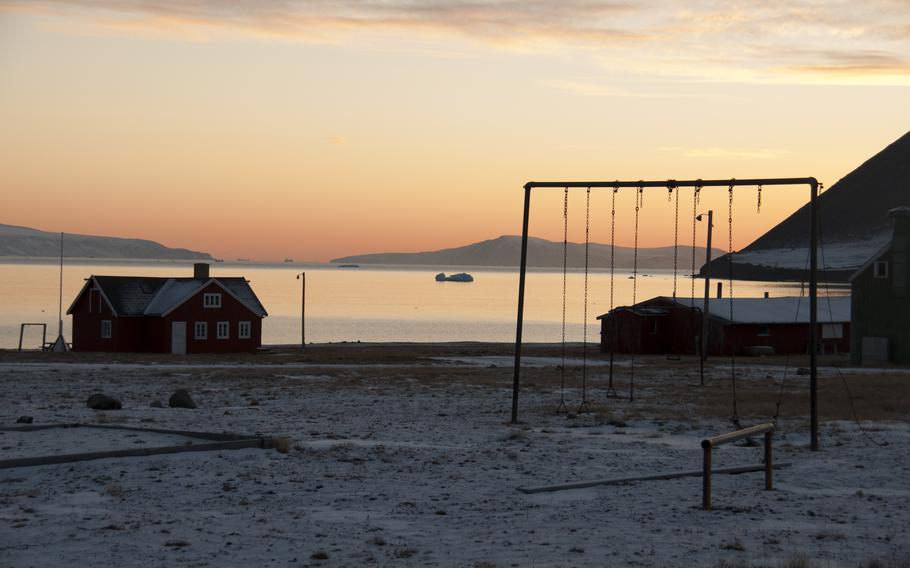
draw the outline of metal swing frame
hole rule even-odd
[[[518,402],[520,387],[524,301],[527,265],[527,250],[531,195],[533,189],[558,188],[564,189],[575,188],[606,189],[635,188],[640,190],[658,188],[671,190],[684,187],[700,188],[715,187],[731,188],[739,186],[808,186],[810,191],[810,246],[809,284],[810,314],[809,348],[810,364],[810,426],[811,450],[819,450],[817,399],[817,293],[818,258],[817,254],[819,234],[818,217],[818,192],[820,184],[815,177],[798,178],[756,178],[752,179],[694,180],[581,181],[567,181],[527,182],[524,186],[524,199],[518,297],[511,420],[513,424],[518,422]]]

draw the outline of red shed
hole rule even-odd
[[[209,277],[208,264],[195,264],[193,278],[113,276],[90,276],[67,311],[73,318],[73,350],[78,351],[153,352],[182,354],[199,353],[252,352],[261,346],[262,318],[268,314],[244,277]]]
[[[808,352],[809,316],[809,299],[794,297],[776,298],[736,298],[732,301],[728,298],[711,299],[709,304],[708,355],[745,354],[756,347],[778,354],[799,354]],[[623,306],[597,317],[601,322],[601,350],[608,352],[613,338],[613,351],[617,353],[658,354],[695,354],[699,348],[703,299],[656,297],[631,306]],[[850,352],[850,296],[825,298],[818,305],[818,344],[822,353]]]

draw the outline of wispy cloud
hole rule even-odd
[[[660,151],[675,153],[685,158],[726,159],[750,159],[765,160],[777,158],[786,153],[785,151],[765,148],[744,149],[713,147],[698,147],[694,148],[680,147],[661,147]]]
[[[669,74],[716,80],[740,80],[871,81],[910,85],[910,6],[906,0],[826,0],[770,0],[759,3],[748,0],[559,0],[300,0],[37,0],[0,0],[0,9],[59,11],[78,15],[97,24],[129,31],[145,30],[186,33],[194,35],[224,31],[305,41],[330,42],[365,30],[456,35],[497,46],[539,49],[567,46],[589,50],[609,66],[632,71]],[[566,83],[560,87],[591,96],[621,96],[621,92]]]

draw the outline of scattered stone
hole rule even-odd
[[[197,406],[186,389],[179,389],[170,396],[168,404],[172,408],[183,408],[196,409]]]
[[[33,417],[31,416],[21,416],[17,419],[17,423],[20,423],[29,424],[33,423]]]
[[[151,402],[149,406],[152,408],[165,408],[165,406],[163,402],[159,400],[156,400]]]
[[[617,428],[624,428],[628,427],[628,424],[621,420],[617,420],[613,419],[615,420],[610,420],[606,423]]]
[[[797,375],[800,376],[806,376],[810,375],[810,369],[801,367],[797,369]]]
[[[122,409],[122,405],[120,401],[112,397],[99,393],[97,393],[90,396],[87,401],[87,406],[92,409],[97,410],[117,410]]]
[[[329,557],[328,553],[322,550],[319,550],[311,554],[310,558],[313,560],[327,560]]]

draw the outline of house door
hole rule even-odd
[[[172,339],[171,354],[186,354],[186,321],[174,321],[172,324]]]

